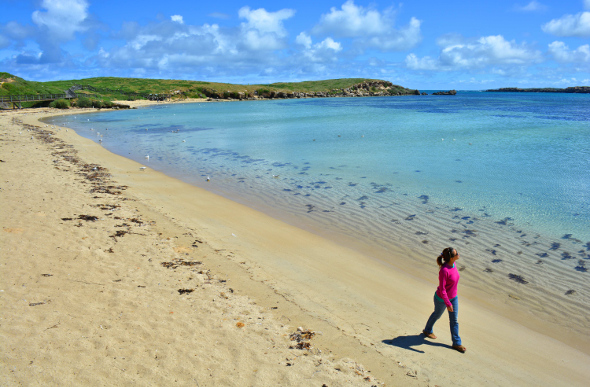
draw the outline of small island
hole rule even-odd
[[[484,90],[487,92],[525,92],[548,93],[590,93],[590,86],[574,86],[576,87],[560,88],[523,88],[525,89],[511,87],[507,88],[494,89]]]

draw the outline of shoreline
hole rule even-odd
[[[437,246],[444,242],[458,248],[466,258],[460,266],[466,275],[462,282],[462,293],[476,299],[496,313],[513,320],[588,353],[590,342],[585,333],[589,316],[585,306],[590,300],[590,290],[584,281],[587,275],[582,258],[576,259],[569,254],[585,248],[574,238],[568,240],[548,236],[537,229],[496,217],[465,211],[458,214],[455,209],[431,203],[418,204],[417,200],[409,201],[402,196],[392,197],[386,196],[369,198],[373,208],[385,207],[393,201],[396,205],[388,210],[373,212],[368,222],[363,221],[368,209],[345,213],[348,208],[354,210],[353,206],[334,206],[334,202],[306,199],[304,194],[314,192],[294,190],[294,185],[303,183],[282,184],[291,177],[286,169],[271,172],[280,173],[282,179],[269,179],[265,189],[261,180],[256,183],[231,185],[231,170],[223,180],[216,175],[210,183],[198,178],[184,179],[182,172],[174,171],[169,175],[264,213],[274,218],[328,239],[334,243],[347,247],[382,264],[388,264],[429,283],[436,279],[436,265],[432,264],[432,257],[438,254]],[[347,188],[347,194],[354,198],[363,196],[365,188]],[[144,165],[151,165],[166,174],[167,169],[144,162],[142,153],[133,159]],[[296,195],[273,196],[271,192],[296,191]],[[261,174],[260,169],[249,176],[240,173],[246,182]],[[328,180],[327,185],[331,186],[339,183]],[[329,209],[330,213],[323,216],[323,209]],[[410,214],[417,214],[409,219],[405,219]],[[233,110],[228,104],[224,110]],[[553,305],[562,306],[558,311]],[[568,316],[565,322],[562,315]],[[311,214],[310,206],[315,208]]]
[[[470,374],[464,385],[489,380],[501,385],[508,381],[516,385],[563,383],[580,384],[589,374],[583,366],[589,364],[588,351],[580,352],[538,332],[550,331],[551,326],[536,326],[534,331],[486,309],[485,292],[462,292],[462,314],[459,319],[462,324],[462,335],[469,352],[464,357],[449,350],[443,320],[438,325],[439,339],[436,347],[417,339],[422,325],[430,312],[432,294],[436,286],[436,267],[430,268],[427,276],[418,268],[407,273],[363,253],[364,245],[355,251],[318,236],[276,220],[249,208],[171,178],[152,170],[139,171],[140,164],[110,153],[97,144],[72,132],[55,134],[78,150],[85,160],[98,163],[111,171],[113,181],[128,187],[124,195],[134,201],[140,213],[172,223],[179,229],[198,230],[199,238],[216,251],[223,251],[226,256],[214,261],[217,271],[239,286],[259,304],[290,325],[301,325],[323,333],[316,338],[318,348],[326,348],[337,357],[351,358],[367,367],[377,379],[387,383],[447,383],[461,378],[462,373]],[[447,372],[451,363],[463,371]],[[33,125],[38,117],[26,117],[25,121]],[[278,301],[280,305],[277,313],[271,310]],[[554,353],[561,353],[561,359],[554,359]]]

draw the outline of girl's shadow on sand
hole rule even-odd
[[[424,353],[425,352],[412,347],[424,345],[436,346],[441,347],[452,349],[452,346],[445,344],[435,342],[431,340],[427,340],[425,336],[421,333],[416,335],[399,336],[392,339],[388,339],[381,341],[385,344],[395,346],[402,348],[420,353]]]

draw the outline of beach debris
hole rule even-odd
[[[52,301],[49,300],[47,301],[33,303],[29,303],[29,306],[36,306],[41,305],[48,304]]]
[[[570,289],[569,291],[568,289],[565,293],[565,295],[573,295],[577,292],[574,290]]]
[[[185,294],[191,293],[196,289],[178,289],[178,291],[180,295]]]
[[[512,294],[509,294],[509,297],[512,298],[516,300],[520,300],[520,297],[516,296]]]
[[[197,243],[201,244],[204,243],[200,240],[196,239],[191,246],[195,248],[199,248],[198,247]]]
[[[242,328],[246,325],[242,322],[237,322],[236,325],[237,326],[235,327]]]
[[[308,329],[305,329],[299,326],[296,331],[292,333],[289,337],[291,341],[295,341],[297,343],[289,347],[292,349],[299,349],[301,350],[306,349],[308,350],[312,348],[310,341],[316,334],[315,332]]]
[[[208,182],[210,181],[210,177],[208,175],[206,178],[207,183]]]
[[[493,272],[493,269],[489,268],[485,268],[484,271],[484,272],[488,272],[489,273]]]
[[[186,261],[182,259],[175,259],[170,262],[162,262],[161,265],[166,268],[175,269],[180,266],[193,266],[200,265],[203,263],[200,261]]]
[[[99,217],[88,215],[79,215],[79,219],[87,221],[91,221],[93,222],[99,219],[97,218]]]
[[[143,171],[148,167],[143,166],[143,167],[138,168],[142,171]]]
[[[41,274],[41,276],[46,277],[50,277],[54,275],[50,274]]]
[[[521,275],[518,275],[510,273],[509,272],[508,277],[518,283],[523,284],[528,284],[529,282],[524,279]]]

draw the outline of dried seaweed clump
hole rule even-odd
[[[198,261],[186,261],[182,259],[175,259],[170,262],[162,262],[161,265],[166,268],[175,269],[180,266],[193,266],[202,264],[202,262]]]
[[[290,336],[290,340],[296,342],[296,344],[290,346],[291,349],[312,349],[311,344],[309,341],[315,336],[315,332],[308,329],[304,330],[302,327],[298,327],[296,332],[292,333]]]

